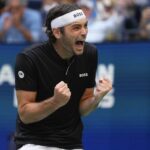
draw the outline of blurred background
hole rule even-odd
[[[47,37],[44,31],[44,24],[47,12],[52,8],[61,3],[75,3],[82,8],[89,20],[88,24],[89,32],[86,41],[96,45],[99,53],[99,63],[96,78],[104,76],[112,80],[113,84],[113,89],[103,100],[97,109],[87,117],[83,117],[84,127],[84,135],[83,139],[85,150],[150,150],[150,68],[150,0],[0,0],[0,150],[16,150],[13,141],[13,137],[15,130],[15,125],[17,109],[17,105],[14,87],[15,82],[14,77],[14,66],[16,54],[29,45],[47,40]]]

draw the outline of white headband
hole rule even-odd
[[[80,9],[73,11],[59,17],[54,19],[54,20],[51,21],[51,28],[57,28],[62,27],[69,24],[74,22],[80,19],[83,19],[87,17],[85,16],[84,12]]]

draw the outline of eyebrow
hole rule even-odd
[[[77,22],[72,22],[74,23],[70,24],[72,26],[77,25],[81,25],[81,23]],[[88,22],[87,20],[84,24],[84,25],[88,24]]]

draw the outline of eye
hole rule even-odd
[[[89,28],[88,27],[88,23],[87,23],[84,25],[85,29]]]
[[[74,25],[73,30],[78,30],[82,27],[78,26],[75,26]]]

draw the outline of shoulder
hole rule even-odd
[[[37,18],[41,18],[41,14],[37,11],[32,9],[27,8],[25,11],[25,16],[28,18],[34,19]],[[29,16],[30,16],[30,17],[29,18]]]
[[[30,58],[37,57],[42,53],[43,53],[46,48],[47,50],[48,44],[48,42],[42,42],[40,43],[36,44],[38,43],[29,46],[25,48],[24,48],[22,52],[20,52],[20,54],[25,55],[25,56]]]
[[[37,69],[38,65],[38,60],[42,60],[43,56],[45,56],[44,51],[44,50],[47,46],[46,47],[46,43],[41,43],[39,44],[34,44],[25,48],[20,52],[16,55],[16,60],[15,64],[16,68],[21,67],[19,66],[26,68],[31,68],[35,70],[36,67]]]

